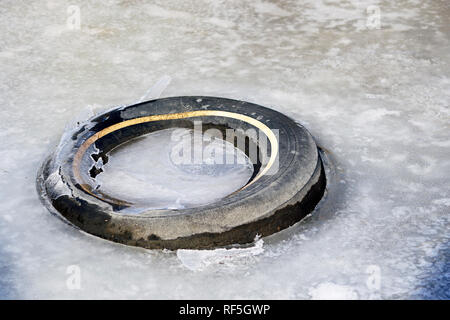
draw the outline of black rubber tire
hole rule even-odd
[[[288,117],[274,110],[246,102],[222,98],[195,96],[158,99],[115,109],[95,117],[73,132],[43,164],[37,177],[37,189],[43,201],[50,211],[59,213],[72,224],[93,235],[123,244],[151,248],[177,249],[182,248],[210,248],[237,243],[248,243],[253,241],[256,235],[266,236],[292,225],[310,213],[323,196],[326,184],[326,179],[321,159],[313,138],[306,129]],[[77,158],[79,150],[85,146],[87,141],[106,128],[122,122],[149,116],[196,112],[201,110],[212,110],[229,112],[257,120],[272,130],[278,129],[278,169],[274,174],[262,176],[241,190],[213,203],[193,208],[173,210],[147,210],[137,215],[122,215],[119,211],[130,204],[91,193],[86,185],[81,184],[74,173],[75,157],[78,162],[95,161],[102,157],[106,162],[108,152],[122,142],[151,131],[173,126],[184,126],[187,122],[182,119],[172,119],[137,124],[116,130],[97,139],[85,152],[92,157]],[[252,125],[241,120],[217,116],[199,116],[204,122],[213,125],[233,128]]]

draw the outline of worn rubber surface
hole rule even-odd
[[[288,117],[271,109],[247,102],[213,97],[173,97],[149,101],[130,106],[118,108],[97,116],[68,134],[57,149],[43,164],[37,177],[37,189],[43,201],[50,211],[58,213],[75,226],[93,235],[123,244],[151,248],[209,248],[237,243],[251,243],[257,235],[266,236],[292,225],[310,213],[323,196],[326,180],[322,162],[315,143],[308,131]],[[122,210],[132,208],[133,204],[98,193],[89,181],[102,171],[96,167],[99,162],[107,163],[108,152],[120,144],[145,133],[172,127],[192,127],[193,120],[202,120],[204,128],[216,128],[247,129],[257,127],[269,135],[277,130],[276,147],[272,136],[270,147],[272,151],[271,156],[277,151],[276,165],[267,170],[268,165],[254,164],[254,176],[242,189],[216,202],[192,208],[172,210],[142,210],[138,215],[121,214]]]

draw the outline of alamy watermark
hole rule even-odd
[[[66,25],[69,30],[80,30],[81,28],[81,20],[80,7],[76,5],[71,5],[67,7],[67,14],[68,16],[66,21]]]
[[[372,30],[377,29],[381,29],[381,11],[379,6],[375,5],[371,5],[366,8],[367,19],[366,17],[366,25],[367,29]]]
[[[225,128],[219,129],[215,127],[211,128],[207,128],[209,124],[203,124],[202,121],[193,121],[193,130],[183,128],[179,128],[173,131],[171,135],[171,140],[175,143],[170,153],[170,159],[173,164],[178,165],[229,165],[244,164],[249,162],[262,170],[267,167],[265,175],[275,174],[278,170],[279,164],[278,142],[279,136],[279,129],[271,129],[269,135],[276,138],[270,141],[266,131],[260,129],[250,128],[235,128],[237,129]]]
[[[80,290],[81,288],[81,270],[79,266],[77,265],[71,265],[67,267],[66,272],[68,276],[66,280],[66,287],[70,290]]]
[[[381,286],[381,268],[377,265],[369,265],[366,269],[366,274],[368,274],[368,276],[366,280],[366,285],[369,290],[370,294],[370,299],[372,299],[379,298]]]

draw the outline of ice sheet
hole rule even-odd
[[[213,202],[230,194],[242,187],[249,181],[253,173],[253,167],[249,159],[244,153],[225,140],[215,139],[206,133],[197,133],[203,141],[197,145],[202,159],[194,160],[194,131],[190,129],[173,128],[158,131],[140,137],[120,146],[110,153],[108,163],[102,166],[103,172],[95,177],[98,186],[98,190],[112,197],[133,203],[137,206],[150,209],[162,209],[167,208],[176,209],[192,207]],[[184,151],[192,156],[184,159],[177,154]],[[215,152],[207,152],[214,149],[222,159],[215,157]],[[233,161],[225,162],[227,156],[232,157]],[[179,160],[188,160],[183,162]]]
[[[446,1],[342,1],[296,0],[270,1],[239,0],[215,1],[190,0],[124,1],[19,1],[1,0],[0,81],[0,142],[0,298],[318,298],[333,295],[351,298],[449,298],[449,256],[450,88],[450,10]],[[247,100],[280,110],[305,125],[329,153],[335,178],[328,189],[327,197],[310,218],[276,235],[264,239],[263,251],[247,263],[211,264],[201,272],[188,270],[175,252],[151,251],[114,244],[82,233],[56,219],[39,202],[34,186],[36,173],[46,154],[55,148],[67,123],[85,110],[133,103],[166,73],[174,79],[163,96],[200,94]],[[368,23],[368,7],[374,5],[380,9],[380,26]],[[72,22],[78,5],[80,15],[80,29]],[[80,287],[70,285],[78,274]]]

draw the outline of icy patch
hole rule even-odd
[[[433,200],[433,203],[437,205],[450,206],[450,198],[441,198],[443,199],[439,199]]]
[[[254,8],[257,13],[273,15],[278,16],[283,16],[283,17],[292,15],[293,14],[281,8],[274,3],[262,1],[261,2],[257,2],[253,3]]]
[[[312,300],[353,300],[358,299],[358,292],[354,291],[352,287],[343,285],[339,285],[331,282],[326,282],[321,284],[309,290],[309,294]]]
[[[230,266],[235,266],[238,261],[251,258],[264,252],[263,243],[263,239],[258,239],[254,244],[254,246],[247,248],[239,248],[207,250],[193,250],[181,249],[177,250],[177,257],[185,267],[193,271],[201,271],[211,266],[223,265]]]
[[[147,15],[157,17],[168,19],[186,19],[191,17],[191,15],[185,12],[174,10],[168,10],[160,6],[151,4],[147,4],[146,6],[145,4],[145,10],[142,11]]]
[[[46,187],[50,190],[53,190],[59,194],[64,195],[68,195],[70,196],[72,194],[70,189],[67,185],[63,183],[59,174],[57,170],[48,176],[48,177],[45,182]]]
[[[206,204],[227,196],[246,184],[249,180],[253,173],[253,167],[247,156],[241,151],[228,142],[220,139],[215,139],[205,133],[202,138],[209,141],[202,145],[202,158],[199,163],[186,158],[180,158],[179,152],[192,154],[196,151],[191,151],[191,143],[194,134],[193,130],[171,128],[158,131],[140,137],[120,146],[110,153],[108,163],[102,166],[103,172],[95,177],[99,191],[110,196],[152,209],[160,209],[165,208],[178,209]],[[221,150],[224,161],[228,155],[236,155],[236,161],[232,163],[217,163],[216,153]]]
[[[172,79],[170,76],[166,75],[162,77],[137,101],[141,102],[145,100],[156,99],[160,97],[163,92],[167,87],[170,83]]]

